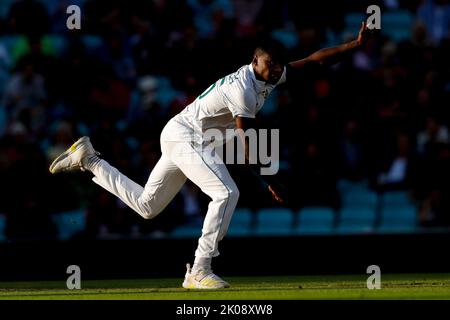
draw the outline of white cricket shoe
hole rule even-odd
[[[79,169],[85,171],[89,162],[96,158],[99,153],[95,151],[90,141],[89,137],[85,136],[79,139],[68,149],[56,158],[50,166],[49,171],[53,174],[64,171]]]
[[[184,281],[182,285],[184,288],[191,289],[217,289],[226,288],[230,287],[230,284],[223,280],[212,272],[212,270],[201,270],[193,274],[191,270],[190,264],[187,264],[187,270]]]

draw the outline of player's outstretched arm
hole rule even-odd
[[[289,63],[289,65],[295,69],[299,69],[311,65],[331,65],[340,61],[349,53],[353,52],[362,46],[367,40],[369,31],[365,22],[362,23],[357,39],[341,45],[335,47],[325,48],[318,51],[303,59],[295,61]]]
[[[250,161],[249,143],[245,137],[244,134],[247,129],[254,128],[256,127],[255,119],[237,116],[235,120],[236,122],[236,126],[238,130],[239,138],[244,147],[245,159],[246,165],[252,172],[260,181],[260,182],[266,186],[274,199],[281,204],[285,203],[286,193],[283,186],[277,182],[274,176],[266,176],[262,177],[259,172],[260,165],[258,161],[256,165],[252,165],[249,163],[255,163]]]

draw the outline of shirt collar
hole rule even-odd
[[[249,64],[248,68],[249,68],[251,76],[252,81],[254,85],[255,91],[259,94],[265,91],[266,83],[265,81],[257,80],[256,77],[252,64]]]

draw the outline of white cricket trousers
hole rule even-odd
[[[230,175],[225,165],[212,154],[210,148],[203,151],[191,142],[161,141],[162,156],[152,171],[144,188],[121,173],[102,159],[92,170],[94,176],[93,181],[122,200],[126,204],[144,218],[149,219],[156,217],[168,204],[179,191],[187,179],[191,180],[206,194],[211,198],[203,225],[202,234],[198,242],[198,246],[195,252],[196,257],[212,258],[219,255],[218,244],[226,234],[231,218],[239,198],[239,190]]]

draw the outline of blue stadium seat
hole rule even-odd
[[[63,212],[52,215],[52,219],[57,227],[58,231],[58,235],[61,240],[66,240],[71,238],[75,234],[84,230],[86,226],[85,213],[84,209],[78,209],[71,211]]]
[[[177,238],[199,238],[201,235],[202,230],[202,226],[200,225],[181,225],[176,228],[170,233],[170,237]]]
[[[4,45],[8,52],[12,60],[16,60],[28,52],[29,48],[28,40],[24,36],[20,35],[4,35],[0,37],[0,43]],[[56,56],[60,56],[65,50],[67,46],[67,39],[63,36],[55,34],[48,34],[43,36],[41,42],[44,53],[49,55]]]
[[[82,43],[86,46],[86,49],[88,53],[92,54],[93,53],[91,52],[96,50],[103,45],[103,41],[101,37],[96,35],[85,35],[81,36]]]
[[[329,28],[327,28],[326,31],[326,36],[325,34],[326,39],[325,46],[327,47],[331,47],[336,46],[341,44],[341,40],[339,37],[338,33]]]
[[[415,223],[417,219],[417,210],[415,206],[390,207],[385,206],[382,210],[382,222],[397,223],[401,223],[406,222],[411,223]]]
[[[340,212],[340,218],[337,230],[338,233],[365,233],[372,232],[374,227],[376,217],[376,213],[374,208],[370,208],[365,206],[351,206],[347,207],[343,207]]]
[[[3,19],[7,18],[10,8],[13,3],[17,1],[18,0],[1,0],[0,3],[0,18]]]
[[[355,190],[362,190],[360,189],[368,190],[369,188],[369,184],[367,180],[356,181],[352,181],[345,179],[340,179],[336,183],[338,191],[341,193],[349,192]]]
[[[0,136],[2,136],[6,130],[8,121],[7,120],[7,116],[6,111],[4,107],[0,105]],[[1,85],[0,88],[1,90]]]
[[[13,64],[15,64],[18,59],[22,56],[28,52],[29,48],[28,42],[25,36],[19,35],[4,35],[0,37],[0,42],[4,45],[8,52]]]
[[[46,8],[49,13],[53,13],[58,6],[61,1],[59,0],[37,0],[37,1],[42,3]],[[70,0],[72,1],[67,1],[67,6],[72,5],[78,5],[83,11],[83,6],[87,0]],[[13,0],[16,1],[18,0]],[[3,1],[5,0],[1,0]]]
[[[378,197],[377,193],[368,189],[364,187],[359,187],[357,188],[353,188],[349,190],[341,192],[341,196],[342,204],[344,207],[348,206],[352,206],[367,207],[371,209],[375,209],[377,205],[378,201]]]
[[[283,29],[277,29],[273,31],[272,30],[271,36],[275,39],[281,42],[285,47],[289,49],[294,48],[297,44],[298,46],[299,39],[298,35],[293,27],[292,29],[289,28],[285,28]]]
[[[367,17],[365,13],[361,12],[350,12],[352,13],[347,13],[344,18],[346,28],[355,30],[353,29],[357,28],[356,32],[357,31],[358,31],[361,25],[361,22],[366,20]]]
[[[6,216],[2,214],[0,214],[0,242],[6,241],[5,228],[6,230]]]
[[[381,21],[381,33],[386,36],[396,41],[400,41],[408,39],[411,37],[411,32],[412,26],[414,22],[414,18],[412,14],[405,10],[399,10],[393,11],[382,12]],[[349,13],[345,15],[345,27],[342,33],[344,35],[349,34],[356,35],[361,25],[361,22],[366,20],[367,16],[363,13]]]
[[[417,230],[417,208],[414,206],[390,207],[385,206],[382,210],[381,221],[378,231],[383,233],[384,232],[413,232]]]
[[[252,213],[250,209],[244,208],[236,208],[231,220],[228,230],[227,235],[230,236],[237,236],[235,237],[244,236],[250,236],[251,232]]]
[[[66,38],[60,35],[54,34],[47,34],[49,35],[45,35],[42,39],[42,44],[43,48],[48,50],[49,51],[44,53],[55,56],[60,56],[63,54],[67,47],[67,42]]]
[[[163,107],[168,108],[170,104],[176,97],[180,96],[181,93],[174,89],[169,78],[164,76],[159,76],[157,77],[158,83],[158,88],[156,94],[156,98],[157,100]]]
[[[409,195],[407,191],[400,190],[398,191],[391,191],[387,192],[382,195],[382,202],[384,207],[392,207],[390,206],[399,207],[405,207],[412,206],[413,202]]]
[[[334,210],[330,208],[326,207],[307,207],[300,210],[299,215],[299,219],[298,224],[295,231],[299,234],[330,234],[333,230],[333,226],[335,214]]]
[[[291,210],[283,208],[269,208],[267,209],[261,209],[257,214],[257,223],[255,233],[256,235],[267,236],[281,236],[290,235],[292,230],[294,218]]]
[[[412,14],[405,10],[398,10],[400,11],[388,12],[383,13],[381,20],[381,33],[387,36],[396,41],[408,40],[411,36],[411,32],[414,20]]]
[[[227,234],[229,236],[246,236],[250,235],[251,227],[251,210],[244,208],[237,208],[234,213],[232,218],[230,224]],[[181,225],[176,228],[170,233],[170,237],[179,238],[197,238],[201,236],[202,224],[184,224],[186,225]]]

